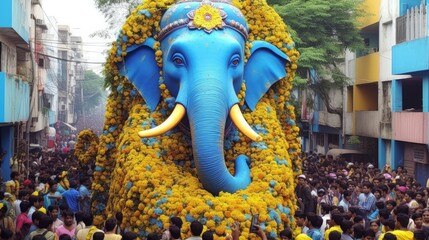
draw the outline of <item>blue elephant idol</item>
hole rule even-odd
[[[193,153],[199,179],[205,189],[215,195],[222,191],[232,193],[245,188],[251,183],[250,170],[250,159],[244,155],[239,155],[235,162],[235,176],[231,175],[226,166],[224,155],[224,142],[225,132],[232,124],[247,137],[254,141],[263,140],[246,122],[238,105],[238,94],[244,80],[246,84],[245,102],[250,111],[254,110],[258,101],[276,81],[286,76],[285,65],[289,59],[283,52],[270,43],[263,41],[254,41],[250,50],[250,56],[245,63],[245,51],[249,29],[246,20],[241,12],[228,1],[224,0],[178,1],[165,12],[160,23],[161,30],[155,39],[150,37],[142,44],[129,47],[123,63],[119,66],[121,75],[126,76],[137,88],[151,111],[155,110],[159,103],[161,96],[159,85],[162,80],[175,100],[175,108],[165,122],[154,128],[138,132],[141,138],[154,137],[167,132],[181,123],[187,126],[191,134]],[[158,40],[161,45],[163,65],[161,70],[156,61],[154,45]]]

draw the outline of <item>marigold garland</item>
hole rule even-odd
[[[169,226],[169,217],[175,215],[184,219],[183,233],[188,236],[190,223],[193,219],[199,219],[207,228],[216,231],[215,239],[224,239],[234,221],[239,221],[242,234],[239,239],[255,239],[254,235],[249,233],[251,213],[256,212],[260,213],[259,221],[267,233],[274,237],[286,224],[295,229],[295,223],[292,217],[296,209],[296,200],[294,195],[295,177],[301,171],[299,158],[300,148],[298,137],[299,130],[295,123],[294,108],[288,102],[299,54],[282,20],[264,0],[233,0],[233,4],[243,12],[249,24],[249,41],[246,45],[246,60],[250,55],[251,42],[255,40],[264,40],[270,42],[288,55],[291,61],[286,67],[287,77],[279,81],[265,94],[256,107],[255,111],[244,110],[244,116],[250,125],[264,136],[264,142],[256,143],[252,142],[234,129],[225,137],[225,159],[230,172],[234,173],[233,164],[238,154],[245,154],[252,159],[251,177],[253,181],[248,188],[232,194],[222,193],[216,197],[204,190],[198,180],[193,161],[190,137],[177,129],[156,138],[140,139],[136,133],[147,128],[153,124],[157,125],[164,121],[171,111],[172,96],[160,78],[161,100],[155,112],[150,112],[135,88],[126,78],[120,76],[117,65],[126,55],[126,49],[134,44],[139,44],[149,37],[157,38],[162,13],[176,1],[172,0],[145,0],[143,4],[139,5],[128,18],[117,41],[113,42],[105,68],[113,90],[108,99],[105,120],[104,131],[100,139],[93,185],[94,192],[92,206],[96,214],[95,223],[99,224],[105,216],[111,216],[120,211],[124,214],[124,220],[121,227],[135,232],[143,237],[149,232],[157,232]],[[157,64],[162,67],[162,53],[160,49],[160,42],[156,42],[154,46]],[[244,82],[238,95],[240,106],[245,107],[246,84]],[[123,52],[118,57],[118,48]],[[300,231],[296,227],[295,234]]]
[[[75,147],[74,155],[76,156],[81,165],[86,165],[90,163],[95,161],[97,155],[98,149],[99,140],[98,137],[94,131],[90,130],[84,130],[79,133]]]

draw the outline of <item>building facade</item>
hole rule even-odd
[[[69,26],[57,25],[55,18],[48,18],[43,8],[43,0],[2,0],[0,4],[0,147],[1,181],[9,180],[11,170],[22,171],[30,161],[29,154],[30,148],[36,146],[44,149],[53,148],[56,136],[54,127],[60,120],[68,129],[75,129],[72,125],[76,124],[76,115],[74,111],[75,98],[76,78],[83,79],[83,70],[78,66],[83,56],[81,37],[72,37]],[[19,161],[12,161],[12,159],[19,159]]]

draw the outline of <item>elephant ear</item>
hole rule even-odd
[[[118,65],[120,75],[128,78],[134,85],[140,93],[151,111],[154,111],[160,99],[159,79],[160,75],[160,69],[157,64],[153,47],[156,41],[152,38],[148,38],[142,44],[130,46],[126,51],[127,53],[123,62]],[[118,55],[121,56],[121,51],[119,47],[118,51]]]
[[[252,41],[251,55],[245,67],[244,76],[246,83],[246,96],[245,98],[247,106],[253,111],[260,98],[264,95],[273,84],[287,75],[285,68],[286,64],[289,60],[288,56],[275,46],[265,41]]]

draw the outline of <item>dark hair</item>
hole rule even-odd
[[[375,204],[375,206],[379,209],[384,209],[385,208],[385,204],[384,201],[377,201]]]
[[[374,233],[371,229],[366,229],[364,232],[364,236],[362,237],[368,237],[366,236],[373,237],[374,238],[376,234],[375,235],[375,231]]]
[[[384,219],[389,219],[390,215],[390,211],[389,210],[385,208],[386,209],[383,209],[379,210],[379,217],[382,217]]]
[[[11,230],[4,228],[2,230],[1,228],[1,233],[0,235],[1,239],[8,239],[12,238],[13,234],[14,234]]]
[[[122,234],[122,240],[133,240],[137,239],[138,235],[136,233],[132,232],[126,232]]]
[[[103,240],[105,236],[104,232],[95,232],[92,237],[93,240]]]
[[[54,209],[58,210],[58,205],[50,205],[47,210],[48,210],[49,214],[50,213],[54,210],[56,210]]]
[[[210,230],[208,230],[204,232],[202,236],[202,240],[212,240],[214,239],[213,234],[214,236],[214,232]]]
[[[280,237],[284,236],[289,238],[290,240],[292,237],[292,232],[290,228],[288,227],[287,227],[279,233]]]
[[[388,186],[384,185],[381,185],[380,188],[382,191],[383,192],[387,193],[389,191]]]
[[[395,215],[398,215],[402,213],[403,214],[408,215],[409,211],[409,208],[407,204],[401,204],[397,206],[393,211]]]
[[[71,240],[73,239],[69,236],[71,235],[66,234],[62,234],[59,236],[59,240]]]
[[[354,223],[358,223],[362,221],[363,221],[363,217],[358,215],[354,217],[353,221]]]
[[[64,218],[68,216],[74,217],[75,216],[73,212],[71,211],[73,210],[67,209],[66,209],[61,212],[61,213]],[[77,221],[77,217],[76,218],[76,223]],[[75,214],[77,215],[77,213]]]
[[[373,184],[367,181],[362,183],[362,187],[366,187],[370,189],[374,188],[373,187]]]
[[[183,220],[182,222],[181,218],[173,216],[173,217],[170,218],[170,222],[174,225],[178,227],[180,229],[182,228]]]
[[[347,232],[347,231],[352,229],[354,223],[352,221],[348,220],[344,220],[341,224],[341,228],[343,232]]]
[[[19,173],[17,171],[13,171],[12,173],[11,171],[10,178],[13,179],[17,176],[19,176]]]
[[[93,215],[90,213],[85,213],[87,212],[83,213],[82,219],[83,223],[87,226],[91,226],[93,223]]]
[[[412,216],[412,220],[414,221],[418,218],[422,218],[422,214],[420,213],[414,213]]]
[[[394,230],[395,228],[395,221],[392,219],[388,219],[382,222],[383,225],[388,227],[390,230]]]
[[[40,218],[38,227],[41,228],[45,228],[47,229],[53,222],[53,221],[51,217],[45,214],[42,214],[42,216]]]
[[[76,189],[77,187],[77,182],[74,180],[70,180],[69,183],[70,188]]]
[[[397,240],[397,239],[396,235],[395,235],[391,233],[387,232],[388,233],[385,233],[383,240]]]
[[[118,223],[122,223],[123,217],[123,216],[122,212],[117,212],[115,215],[115,217]]]
[[[341,233],[338,231],[331,231],[329,234],[329,240],[341,240]]]
[[[147,237],[147,240],[159,240],[160,239],[159,235],[158,235],[155,233],[149,233]]]
[[[29,201],[22,201],[20,204],[20,209],[22,213],[29,211],[27,210],[31,208],[31,205]]]
[[[315,214],[310,212],[310,213],[307,214],[307,219],[311,224],[314,228],[320,228],[323,223],[323,219],[319,216]]]
[[[389,204],[393,206],[394,207],[396,207],[397,204],[396,201],[392,200],[387,200],[385,204],[385,205],[389,205]]]
[[[117,220],[114,218],[110,218],[105,221],[105,226],[104,224],[105,231],[113,231],[114,229],[117,225]]]
[[[33,207],[34,203],[38,202],[38,196],[30,195],[29,200],[30,203]]]
[[[306,218],[306,214],[304,212],[300,211],[296,211],[294,217],[297,218]]]
[[[415,199],[416,195],[416,192],[412,190],[407,190],[405,194],[407,194],[411,199]]]
[[[341,224],[343,220],[343,216],[339,214],[333,214],[332,213],[331,218],[335,223],[337,225],[341,225]]]
[[[401,227],[406,228],[408,226],[409,220],[409,216],[405,214],[401,213],[399,213],[396,217],[397,220],[401,226]]]
[[[345,198],[349,196],[351,196],[352,192],[348,190],[347,190],[343,192],[343,197]]]
[[[39,211],[35,211],[32,215],[32,220],[33,224],[36,220],[39,221],[40,221],[42,215],[46,215],[45,214]]]
[[[363,225],[361,224],[355,224],[353,227],[353,231],[355,239],[358,238],[363,238],[364,233],[365,229]]]
[[[76,211],[75,216],[76,223],[78,223],[82,221],[83,221],[83,214],[85,213],[81,212],[77,212]]]
[[[31,240],[47,240],[45,236],[41,234],[40,234],[33,236]]]
[[[203,226],[199,221],[195,220],[191,223],[190,227],[192,235],[196,236],[200,236],[202,232],[203,228]]]
[[[181,236],[180,228],[176,226],[173,225],[169,227],[169,231],[171,236],[175,239],[179,239]]]

